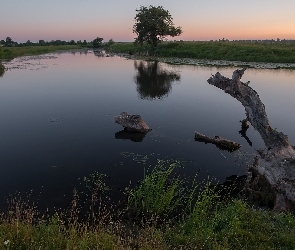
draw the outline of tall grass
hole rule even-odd
[[[9,200],[8,207],[0,216],[0,249],[164,249],[261,249],[294,249],[295,243],[295,214],[287,213],[278,214],[270,211],[252,208],[242,200],[230,198],[221,201],[219,194],[207,180],[203,186],[194,181],[191,185],[177,173],[178,163],[160,161],[154,169],[146,172],[143,179],[136,187],[128,189],[126,206],[116,209],[111,208],[104,195],[108,189],[103,180],[105,176],[97,173],[84,178],[85,188],[89,193],[89,200],[85,202],[78,199],[79,191],[75,191],[71,205],[69,210],[57,211],[54,215],[40,214],[33,202],[16,197]],[[89,207],[89,213],[93,216],[81,216],[82,206],[90,202],[96,204]],[[132,214],[136,216],[137,220],[133,220]],[[160,218],[162,223],[158,223]]]
[[[139,184],[136,188],[132,189],[127,192],[128,202],[128,208],[134,212],[136,216],[141,218],[156,219],[166,219],[174,214],[183,203],[184,198],[183,196],[185,191],[183,185],[185,184],[183,180],[178,176],[172,176],[172,172],[180,165],[176,162],[166,165],[168,163],[164,161],[159,161],[157,166],[148,174],[145,172],[143,180]]]

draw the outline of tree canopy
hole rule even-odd
[[[97,38],[93,40],[92,45],[93,43],[93,47],[100,47],[102,44],[103,38],[97,37]]]
[[[137,12],[135,18],[135,23],[133,27],[133,33],[137,33],[137,39],[136,37],[135,42],[142,44],[145,42],[152,45],[156,47],[160,41],[164,40],[168,36],[174,37],[180,35],[182,31],[181,27],[175,27],[173,21],[171,14],[161,6],[156,7],[151,5],[148,7],[140,6],[140,8]]]
[[[5,46],[10,47],[11,47],[14,42],[13,41],[10,37],[7,37],[5,42]]]

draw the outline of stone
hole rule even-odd
[[[125,129],[131,131],[135,131],[143,133],[147,133],[151,130],[145,122],[141,117],[140,115],[131,115],[126,112],[122,112],[120,115],[115,117],[115,123],[122,125],[124,128]]]

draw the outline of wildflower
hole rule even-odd
[[[4,241],[4,245],[8,245],[10,241],[9,240],[5,240],[7,241]]]

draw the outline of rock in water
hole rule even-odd
[[[121,125],[127,130],[132,131],[136,131],[140,132],[145,133],[149,132],[151,130],[145,122],[141,117],[140,115],[131,115],[126,112],[122,112],[119,116],[115,117],[115,123],[117,123]]]

